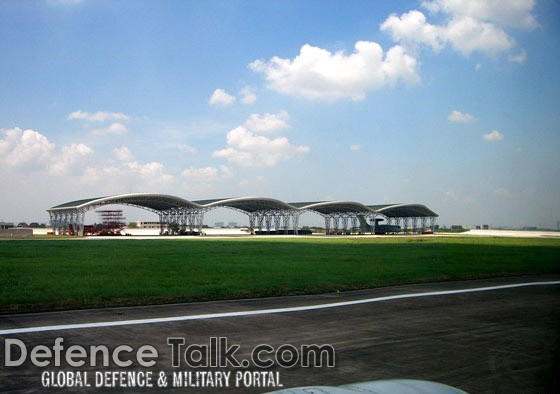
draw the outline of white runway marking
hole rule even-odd
[[[6,335],[39,332],[68,330],[110,327],[130,325],[165,323],[208,319],[247,316],[317,310],[331,308],[402,299],[459,294],[498,290],[532,286],[538,286],[559,285],[560,281],[548,281],[544,282],[530,282],[514,284],[483,287],[452,290],[447,290],[418,293],[413,293],[379,297],[350,301],[330,303],[315,305],[268,309],[218,313],[144,319],[117,321],[84,323],[74,324],[31,327],[0,330],[0,335]]]

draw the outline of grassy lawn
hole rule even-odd
[[[396,284],[528,274],[560,273],[560,239],[529,239],[456,237],[334,238],[298,238],[188,239],[166,240],[162,239],[146,240],[125,239],[113,240],[19,240],[0,241],[0,313],[162,303],[316,293],[376,287]]]

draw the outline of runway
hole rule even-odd
[[[212,361],[217,353],[209,353],[206,368],[191,368],[183,362],[179,368],[172,368],[172,350],[167,338],[182,338],[186,346],[212,344],[211,338],[227,338],[228,344],[240,345],[236,355],[241,360],[251,360],[251,353],[261,343],[277,349],[286,344],[289,349],[301,349],[307,345],[329,345],[335,350],[334,366],[284,368],[275,363],[264,371],[277,374],[281,388],[311,385],[338,385],[354,382],[393,378],[411,378],[438,381],[472,393],[534,393],[553,392],[554,367],[558,373],[560,298],[559,276],[523,277],[391,287],[338,294],[127,308],[0,316],[1,350],[4,356],[6,339],[19,339],[30,351],[35,345],[43,345],[52,348],[56,338],[63,338],[64,346],[78,345],[87,348],[93,345],[104,345],[111,350],[124,343],[135,350],[144,345],[152,345],[159,353],[153,366],[145,369],[136,363],[124,369],[115,364],[72,367],[63,358],[61,367],[55,367],[53,362],[45,367],[33,366],[28,356],[24,365],[7,367],[3,359],[0,374],[0,390],[19,393],[44,391],[40,375],[46,371],[89,371],[91,376],[98,371],[142,370],[168,374],[180,371],[218,371],[222,372],[261,371],[252,364],[248,368],[220,367]],[[277,389],[273,387],[181,387],[169,386],[145,388],[140,392],[242,392],[261,393]],[[50,388],[48,392],[134,392],[139,389],[120,389],[101,387],[69,388]],[[94,325],[103,322],[123,322],[118,325]],[[20,329],[43,327],[28,333]],[[129,320],[142,323],[128,324]]]

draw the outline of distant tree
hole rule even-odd
[[[168,228],[170,233],[173,234],[178,234],[179,232],[179,225],[177,223],[173,222],[174,223],[169,223]]]
[[[128,228],[134,229],[138,228],[138,223],[134,221],[135,222],[130,222],[127,227]]]

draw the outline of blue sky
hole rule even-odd
[[[74,199],[132,192],[156,192],[173,194],[188,199],[242,196],[274,197],[285,201],[352,200],[370,204],[416,202],[426,204],[440,215],[439,224],[556,227],[560,216],[560,74],[560,5],[554,0],[513,0],[506,3],[498,0],[308,1],[199,1],[7,0],[0,2],[0,173],[0,221],[46,221],[48,207]]]

